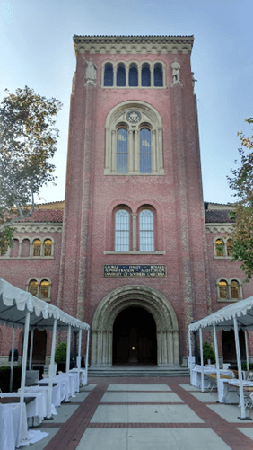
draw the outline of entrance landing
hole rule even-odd
[[[70,404],[66,404],[63,412],[58,408],[59,420],[54,423],[43,422],[40,427],[50,435],[29,447],[29,450],[149,450],[214,450],[248,450],[253,448],[253,421],[247,422],[238,420],[238,406],[232,405],[217,404],[217,393],[207,395],[194,387],[190,386],[188,377],[156,378],[135,378],[133,385],[130,378],[126,377],[121,379],[89,378],[90,385],[83,387]],[[70,414],[66,414],[68,407]]]

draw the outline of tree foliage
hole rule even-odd
[[[231,212],[230,217],[235,220],[235,224],[231,236],[233,243],[231,251],[232,261],[238,260],[238,261],[242,262],[241,268],[246,274],[246,282],[251,278],[253,271],[253,154],[251,150],[253,147],[253,137],[246,137],[241,131],[237,134],[239,135],[242,147],[239,149],[240,157],[240,166],[236,169],[232,171],[232,177],[228,177],[230,187],[235,191],[234,195],[237,199],[234,210]],[[253,118],[245,119],[249,124],[253,123]]]
[[[34,195],[39,193],[40,188],[50,182],[56,182],[53,173],[56,167],[50,161],[57,149],[58,130],[55,125],[55,118],[62,105],[56,98],[48,99],[35,93],[32,89],[26,86],[22,89],[17,89],[14,94],[5,89],[6,95],[0,105],[0,253],[4,253],[8,245],[12,246],[13,236],[13,230],[11,226],[14,222],[32,214],[34,206]]]

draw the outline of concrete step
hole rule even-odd
[[[125,376],[130,377],[155,377],[168,376],[166,377],[175,376],[189,376],[189,371],[187,367],[173,366],[168,367],[146,366],[121,366],[103,367],[91,366],[88,371],[88,375],[91,377],[121,377]]]

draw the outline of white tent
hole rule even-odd
[[[245,338],[247,358],[247,366],[249,369],[249,358],[248,351],[247,330],[253,330],[253,298],[252,296],[236,303],[230,304],[218,311],[205,317],[202,320],[189,324],[188,328],[189,342],[189,356],[192,356],[191,351],[191,337],[190,332],[199,331],[200,338],[201,360],[202,371],[201,375],[202,383],[202,389],[203,391],[204,379],[204,368],[202,338],[202,329],[214,331],[214,343],[216,364],[217,376],[217,381],[219,381],[219,364],[216,331],[221,330],[228,331],[232,329],[234,330],[235,338],[237,361],[240,384],[240,396],[241,420],[246,418],[244,401],[242,377],[241,366],[240,343],[239,340],[239,329],[244,330],[245,332]]]
[[[13,286],[4,280],[0,278],[0,323],[15,328],[19,327],[24,328],[24,335],[22,359],[21,403],[24,401],[24,392],[27,358],[27,353],[29,330],[37,328],[42,329],[46,328],[53,331],[51,351],[51,357],[49,371],[50,379],[48,393],[48,406],[51,406],[54,362],[56,342],[56,335],[57,331],[67,330],[67,344],[66,367],[66,374],[69,375],[70,348],[71,332],[71,328],[75,331],[79,331],[79,342],[78,359],[80,363],[82,331],[87,331],[86,362],[85,366],[86,370],[86,378],[87,380],[88,360],[88,354],[90,326],[86,323],[79,320],[62,311],[57,307],[39,299],[33,296],[29,293]],[[20,427],[22,422],[22,417],[20,417]]]

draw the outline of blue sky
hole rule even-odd
[[[253,46],[252,21],[253,5],[252,0],[215,0],[211,2],[203,0],[174,0],[170,1],[128,0],[121,2],[113,0],[62,1],[34,0],[0,1],[0,50],[1,60],[0,83],[0,102],[4,96],[4,89],[14,90],[27,85],[45,97],[55,97],[65,104],[58,116],[57,123],[60,133],[57,154],[54,159],[57,169],[57,187],[50,186],[41,191],[42,201],[56,201],[64,199],[65,191],[65,174],[70,94],[75,65],[73,42],[73,35],[195,35],[195,40],[192,53],[192,69],[197,80],[195,91],[197,98],[204,199],[210,202],[226,203],[233,200],[226,178],[238,157],[239,140],[236,132],[242,129],[247,135],[253,134],[250,126],[243,122],[245,118],[253,116]]]

